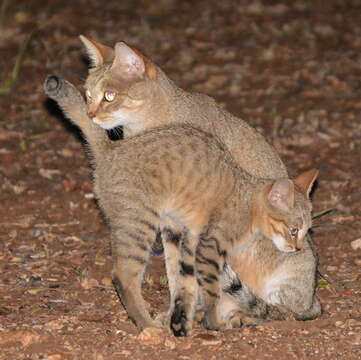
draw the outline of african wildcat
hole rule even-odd
[[[206,314],[205,320],[208,328],[218,329],[224,326],[218,310],[218,302],[220,290],[220,277],[224,262],[231,256],[237,258],[244,242],[260,233],[270,238],[284,251],[289,250],[289,238],[296,239],[296,247],[300,245],[311,224],[311,205],[306,197],[317,173],[313,171],[306,172],[293,181],[286,179],[266,180],[253,177],[238,167],[229,153],[219,141],[211,135],[186,125],[147,132],[111,146],[100,146],[92,132],[95,125],[85,129],[95,159],[94,164],[95,191],[112,230],[112,251],[114,258],[113,275],[120,297],[130,316],[140,329],[151,326],[161,326],[150,317],[140,291],[143,274],[157,229],[161,229],[171,296],[170,325],[175,336],[184,336],[191,330],[198,293],[198,284],[201,288]],[[258,220],[268,218],[272,227],[267,227],[268,222]]]
[[[266,143],[265,139],[246,123],[222,109],[209,97],[198,94],[189,94],[178,88],[166,77],[162,71],[137,51],[122,43],[116,45],[115,50],[88,39],[81,37],[96,68],[91,70],[87,81],[87,108],[79,94],[66,97],[62,94],[50,94],[59,104],[73,121],[93,129],[93,125],[85,114],[86,110],[94,122],[107,129],[120,124],[124,125],[124,135],[128,137],[150,128],[163,126],[169,123],[188,123],[219,136],[220,140],[225,143],[240,166],[253,175],[272,178],[287,177],[287,173],[283,164],[272,147]],[[294,262],[288,265],[295,265],[307,262],[304,273],[308,275],[303,280],[291,267],[287,272],[295,275],[295,280],[306,285],[302,296],[304,300],[302,309],[292,306],[295,300],[300,301],[290,292],[283,296],[282,302],[287,309],[289,303],[289,308],[302,314],[314,302],[319,306],[318,301],[314,294],[314,278],[316,261],[313,255],[306,251],[293,255]],[[279,253],[272,245],[268,250],[274,260],[273,268],[277,268],[279,264],[277,257]],[[252,265],[261,264],[265,256],[259,252],[254,252]],[[105,132],[96,132],[97,142],[110,143],[107,138]],[[247,283],[247,273],[242,280]],[[69,90],[71,94],[75,89]]]
[[[216,134],[229,150],[236,161],[244,170],[253,175],[268,178],[288,177],[285,167],[275,150],[266,141],[262,135],[244,121],[234,116],[222,108],[211,98],[202,94],[190,94],[177,87],[159,68],[136,50],[131,48],[122,42],[116,44],[113,49],[81,36],[81,40],[84,44],[94,67],[89,70],[89,75],[85,84],[88,116],[97,124],[106,130],[122,125],[125,138],[132,136],[146,130],[174,124],[185,123],[201,129],[212,134]],[[77,122],[73,114],[69,114],[73,121]]]

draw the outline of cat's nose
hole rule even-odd
[[[96,116],[94,112],[88,112],[87,114],[90,119],[92,119]]]

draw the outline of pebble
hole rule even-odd
[[[44,329],[48,331],[60,330],[61,329],[65,326],[64,325],[61,320],[53,320],[48,322],[44,325]]]
[[[330,265],[326,267],[326,270],[329,272],[334,272],[338,270],[338,267],[336,266]]]
[[[165,330],[160,328],[145,328],[136,338],[140,343],[150,345],[158,345],[162,343],[165,335]]]
[[[34,232],[34,237],[37,238],[43,235],[44,231],[41,229],[36,229]]]
[[[345,327],[345,323],[342,321],[336,321],[335,324],[336,327],[339,327],[344,328]]]
[[[220,345],[222,342],[222,340],[218,340],[214,339],[215,340],[203,340],[201,344],[201,345],[206,346],[213,346]]]
[[[359,238],[355,240],[350,243],[351,247],[354,251],[359,250],[361,250],[361,238]]]
[[[3,333],[0,340],[0,343],[15,342],[20,342],[23,347],[26,347],[34,343],[35,343],[39,342],[40,338],[41,337],[33,332],[26,330],[17,330],[15,331],[11,331],[7,333]]]
[[[47,359],[50,360],[59,360],[63,358],[63,355],[59,354],[54,354],[47,356]]]
[[[176,347],[176,343],[173,341],[167,338],[165,341],[164,345],[168,348],[172,350]]]
[[[112,279],[107,277],[105,277],[101,280],[101,284],[105,286],[112,286]]]
[[[27,286],[27,281],[25,280],[20,280],[16,282],[16,286]]]
[[[99,283],[96,279],[92,278],[85,278],[83,279],[82,279],[81,283],[80,283],[83,288],[87,290],[88,290],[99,285]]]
[[[352,344],[358,346],[360,346],[361,344],[361,334],[355,334],[352,338],[351,336],[351,340],[350,338]]]

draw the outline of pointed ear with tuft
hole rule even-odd
[[[293,181],[296,186],[301,193],[308,199],[309,197],[310,192],[315,181],[319,173],[320,172],[316,169],[312,169],[302,173],[295,179]]]
[[[276,181],[272,184],[271,188],[268,194],[268,200],[271,205],[275,208],[282,211],[289,211],[293,208],[294,204],[294,185],[292,181],[288,179],[281,179]]]
[[[133,49],[124,42],[118,42],[115,46],[115,57],[111,69],[117,72],[121,76],[128,79],[137,78],[143,78],[145,71],[145,62],[143,57],[137,50]]]
[[[82,35],[79,36],[79,37],[86,49],[88,55],[90,59],[92,67],[97,67],[101,65],[106,62],[110,62],[114,57],[114,50],[111,48],[102,44],[101,44]]]

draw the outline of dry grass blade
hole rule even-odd
[[[1,6],[0,13],[0,31],[2,31],[3,26],[5,19],[7,11],[8,3],[9,3],[8,0],[3,0],[3,2]]]
[[[24,42],[16,58],[16,60],[12,71],[9,77],[3,83],[0,87],[0,95],[5,95],[9,93],[14,83],[17,81],[21,67],[25,58],[26,53],[30,47],[32,41],[37,32],[37,29],[34,29],[29,36]]]
[[[336,209],[334,208],[327,208],[325,209],[324,209],[320,211],[313,214],[312,219],[317,219],[325,215],[330,213],[332,211]]]

